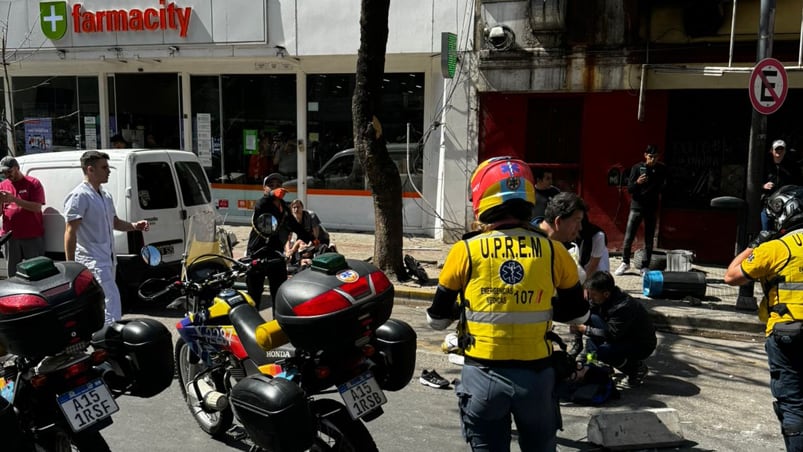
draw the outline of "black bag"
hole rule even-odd
[[[803,328],[803,322],[799,321],[794,321],[790,322],[778,322],[773,325],[772,334],[780,344],[793,344],[800,340],[801,336],[801,331]]]
[[[403,259],[405,265],[409,272],[410,276],[416,278],[420,284],[424,285],[428,283],[429,279],[427,274],[425,270],[421,265],[415,258],[410,255],[405,255]]]
[[[587,368],[583,377],[577,380],[566,379],[559,383],[557,389],[560,399],[565,402],[569,402],[580,405],[601,405],[611,399],[616,399],[620,396],[612,377],[613,373],[612,368],[606,365],[597,363],[588,363],[584,365]]]

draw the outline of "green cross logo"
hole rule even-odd
[[[40,3],[40,26],[45,37],[52,40],[59,40],[64,36],[67,30],[67,2],[63,1],[56,1],[54,2],[44,2]]]

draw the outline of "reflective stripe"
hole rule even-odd
[[[496,324],[530,324],[546,322],[552,320],[552,309],[545,311],[511,312],[479,312],[467,310],[466,317],[468,321],[479,323]]]
[[[779,290],[799,291],[803,291],[803,283],[779,283],[777,286]]]

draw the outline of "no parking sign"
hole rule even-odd
[[[761,114],[768,115],[777,111],[783,103],[786,97],[788,90],[788,83],[787,74],[783,64],[777,60],[772,58],[765,58],[756,65],[751,73],[749,85],[749,93],[751,102],[755,110]]]

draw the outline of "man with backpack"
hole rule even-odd
[[[591,304],[591,316],[585,324],[570,325],[571,332],[586,335],[586,353],[596,355],[596,359],[612,366],[626,375],[628,385],[632,387],[640,385],[649,371],[643,360],[654,352],[657,342],[654,325],[646,309],[636,300],[616,286],[612,274],[598,270],[586,280],[585,284]]]

